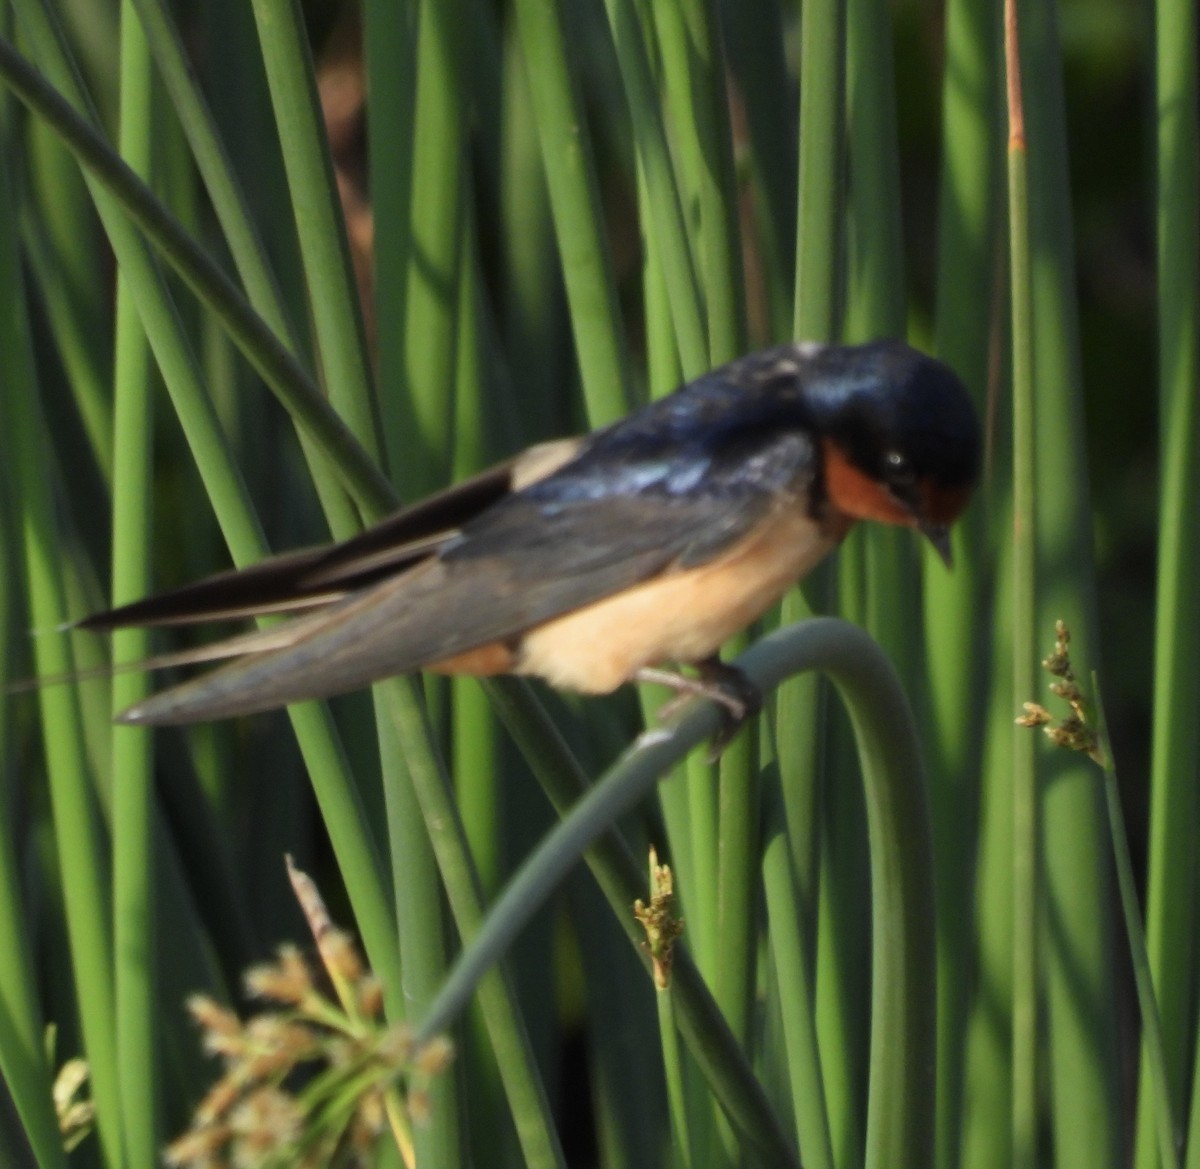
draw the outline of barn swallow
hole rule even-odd
[[[837,545],[860,518],[916,528],[949,564],[949,526],[962,512],[978,474],[981,444],[979,421],[964,386],[948,367],[900,342],[887,340],[856,346],[791,343],[737,359],[591,435],[546,443],[404,510],[342,544],[288,554],[89,617],[80,624],[91,631],[290,613],[293,620],[217,644],[201,654],[238,660],[130,706],[118,719],[131,724],[178,724],[241,715],[349,691],[389,676],[423,669],[445,674],[538,676],[560,688],[600,695],[632,680],[652,680],[713,697],[739,719],[757,708],[753,686],[716,656],[720,645],[763,613]],[[697,667],[697,679],[664,670],[666,663]]]

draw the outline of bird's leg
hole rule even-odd
[[[695,697],[709,698],[723,706],[732,718],[740,720],[743,716],[743,706],[736,696],[708,683],[702,678],[693,678],[670,670],[648,667],[638,670],[634,678],[640,682],[657,684],[676,691],[676,697],[665,703],[657,712],[657,718],[662,722],[676,713],[688,699]]]
[[[722,728],[713,739],[710,750],[710,761],[715,761],[737,733],[743,723],[761,711],[764,702],[760,690],[741,669],[722,662],[717,655],[695,663],[699,676],[694,678],[664,669],[642,668],[635,674],[638,681],[660,684],[676,691],[677,697],[667,702],[658,712],[657,717],[662,720],[674,714],[682,703],[691,697],[705,697],[725,708],[726,716]]]

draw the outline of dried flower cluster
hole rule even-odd
[[[1033,702],[1024,703],[1025,714],[1015,719],[1018,725],[1029,727],[1042,726],[1054,745],[1088,754],[1098,765],[1104,765],[1100,739],[1087,697],[1079,688],[1072,669],[1069,651],[1070,634],[1065,622],[1059,620],[1056,624],[1056,644],[1053,653],[1043,661],[1044,668],[1058,680],[1050,684],[1051,692],[1068,703],[1072,713],[1057,722],[1045,707]]]
[[[656,850],[650,849],[650,872],[652,895],[649,905],[639,899],[633,904],[634,915],[646,931],[647,939],[645,947],[651,958],[656,986],[661,990],[669,986],[675,940],[683,933],[683,920],[679,918],[673,887],[673,875],[669,866],[658,864]]]
[[[95,1106],[92,1100],[82,1097],[82,1092],[89,1078],[89,1067],[84,1059],[74,1058],[63,1064],[53,1084],[53,1100],[65,1150],[70,1153],[91,1132],[95,1122]]]
[[[410,1118],[422,1116],[427,1082],[446,1068],[452,1055],[449,1042],[441,1040],[413,1053],[407,1028],[387,1025],[382,1020],[383,997],[378,982],[364,966],[351,938],[332,925],[314,885],[289,864],[289,874],[313,932],[334,997],[325,994],[296,947],[282,946],[275,961],[249,970],[246,976],[247,993],[271,1005],[246,1023],[209,997],[194,996],[187,1006],[203,1030],[206,1050],[222,1059],[226,1071],[197,1107],[191,1127],[165,1150],[166,1163],[188,1169],[252,1169],[370,1165],[380,1136],[389,1128],[408,1165],[412,1165]],[[409,1083],[407,1098],[398,1089],[402,1077]]]

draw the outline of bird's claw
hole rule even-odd
[[[723,707],[724,715],[721,726],[709,744],[708,763],[715,763],[735,737],[745,722],[760,712],[763,706],[763,694],[742,670],[713,658],[697,664],[699,677],[693,678],[667,670],[645,668],[638,673],[638,680],[662,684],[678,693],[658,710],[657,717],[661,721],[671,718],[687,700],[693,697],[705,697]]]
[[[702,678],[711,689],[711,697],[723,706],[726,712],[721,727],[711,741],[707,758],[710,764],[716,763],[740,730],[745,722],[760,713],[763,707],[763,695],[758,686],[741,670],[715,659],[701,667]]]

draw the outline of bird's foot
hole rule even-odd
[[[660,721],[670,718],[690,697],[708,698],[724,708],[725,715],[722,726],[710,743],[709,762],[716,762],[746,721],[761,711],[764,697],[759,689],[742,670],[722,662],[715,656],[695,664],[699,675],[695,678],[665,669],[643,668],[635,675],[638,681],[660,684],[676,691],[676,696],[659,709],[657,716]]]

